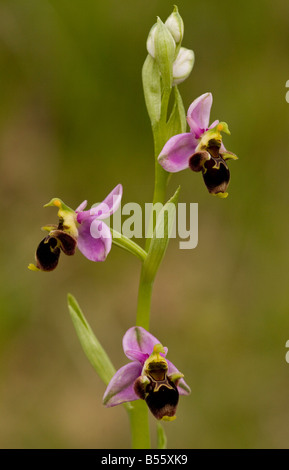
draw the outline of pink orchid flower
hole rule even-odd
[[[238,159],[234,154],[226,150],[222,142],[221,131],[230,134],[227,124],[223,122],[221,124],[217,119],[209,126],[210,113],[213,99],[211,93],[205,93],[192,102],[188,110],[187,115],[187,121],[190,128],[190,132],[176,135],[170,138],[163,148],[158,158],[158,162],[166,171],[174,173],[189,168],[196,172],[202,172],[204,181],[210,193],[225,197],[229,194],[226,192],[230,179],[230,173],[227,165],[226,160],[231,159]]]
[[[188,395],[190,392],[190,388],[183,379],[183,375],[170,361],[166,359],[167,349],[162,346],[158,339],[141,327],[136,326],[129,329],[125,334],[123,338],[123,348],[125,355],[132,361],[119,369],[115,374],[108,385],[103,398],[103,403],[108,407],[112,407],[123,403],[140,399],[144,399],[152,413],[157,419],[170,420],[174,419],[179,398],[179,395]]]

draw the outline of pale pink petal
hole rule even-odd
[[[136,326],[129,329],[125,334],[123,338],[123,348],[124,352],[130,359],[139,360],[141,359],[141,355],[138,353],[142,353],[144,354],[143,358],[147,359],[146,355],[150,356],[152,354],[154,346],[157,344],[160,344],[160,341],[150,333],[143,328],[138,326]],[[168,348],[164,348],[166,353]]]
[[[82,202],[75,211],[77,213],[82,212],[85,208],[87,205],[87,200],[86,200]]]
[[[108,226],[103,222],[97,220],[92,217],[88,219],[83,221],[80,226],[78,230],[78,242],[77,244],[78,248],[85,257],[92,261],[96,262],[105,260],[111,248],[112,243],[112,239],[111,232]]]
[[[109,194],[104,200],[104,201],[96,206],[91,208],[90,213],[90,215],[95,215],[99,219],[104,219],[110,216],[111,215],[119,208],[121,201],[123,190],[122,185],[118,184]]]
[[[178,134],[169,139],[163,148],[158,158],[158,161],[160,164],[166,171],[174,173],[188,168],[189,164],[189,159],[195,152],[198,142],[192,133],[184,133],[182,134]]]
[[[212,129],[217,126],[217,125],[219,122],[219,120],[215,120],[208,128],[208,129]]]
[[[107,387],[103,398],[103,402],[105,406],[109,407],[118,405],[122,403],[139,399],[139,398],[134,391],[134,387],[133,386],[135,381],[141,374],[142,367],[141,364],[135,361],[128,364],[120,368],[115,374],[112,378]]]
[[[146,360],[148,359],[149,355],[148,353],[144,353],[138,350],[135,350],[127,349],[125,353],[128,358],[134,361],[138,361],[139,362],[143,365]]]
[[[197,138],[199,138],[203,132],[207,130],[209,126],[210,112],[212,104],[213,99],[212,94],[208,92],[208,93],[203,94],[199,97],[193,101],[188,110],[187,117],[187,121],[190,127],[191,131],[195,136]]]

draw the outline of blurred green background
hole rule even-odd
[[[27,268],[42,237],[41,226],[56,221],[56,210],[42,206],[57,195],[73,208],[86,198],[91,204],[102,199],[120,181],[124,188],[123,202],[151,202],[154,170],[152,136],[142,94],[141,70],[146,54],[145,44],[148,32],[158,15],[165,21],[174,5],[166,0],[106,0],[0,0],[0,166],[1,196],[0,437],[0,448],[130,448],[130,436],[127,416],[121,407],[105,409],[101,400],[105,388],[83,354],[67,310],[66,298],[68,291],[75,295],[94,331],[118,368],[128,362],[122,351],[121,340],[124,332],[134,324],[140,261],[114,246],[105,263],[91,263],[78,252],[73,258],[61,256],[59,267],[52,273],[32,273]],[[169,357],[185,375],[192,389],[191,397],[180,398],[177,421],[165,424],[169,448],[289,448],[289,365],[285,360],[285,343],[289,339],[288,244],[289,103],[285,101],[285,84],[289,77],[289,4],[283,0],[222,1],[180,0],[177,4],[185,23],[184,46],[195,50],[196,62],[190,78],[179,87],[186,109],[199,94],[209,91],[215,96],[210,120],[220,119],[228,122],[231,132],[224,140],[226,147],[238,155],[240,160],[230,163],[231,176],[228,199],[222,200],[209,196],[200,176],[187,171],[173,175],[168,190],[168,198],[181,183],[180,202],[197,202],[199,206],[199,243],[195,250],[179,250],[178,240],[172,240],[156,280],[153,296],[151,330],[169,349]]]

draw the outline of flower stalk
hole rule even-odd
[[[183,35],[183,22],[175,6],[173,13],[164,25],[159,18],[157,23],[152,29],[148,39],[148,50],[149,54],[144,64],[142,73],[144,94],[148,112],[151,122],[154,146],[155,170],[153,201],[153,206],[158,203],[164,204],[166,200],[166,192],[170,174],[160,166],[157,158],[168,139],[181,132],[185,132],[186,126],[186,117],[181,97],[173,77],[175,59],[179,52]],[[154,282],[157,272],[166,250],[174,214],[170,214],[164,223],[165,232],[163,240],[156,237],[154,232],[153,238],[146,237],[145,249],[148,254],[142,265],[139,286],[136,325],[149,330],[150,323],[151,303]],[[132,423],[139,423],[132,428],[132,436],[145,426],[148,434],[147,421],[144,416],[146,410],[136,408],[132,411],[133,415]],[[174,88],[174,104],[170,116],[168,116],[168,107],[171,94]],[[179,188],[169,202],[176,204],[179,194]],[[153,210],[150,217],[149,230],[154,231]],[[193,66],[193,60],[190,66],[184,79],[189,75]],[[162,428],[162,446],[166,439]]]
[[[112,243],[117,246],[131,253],[137,257],[143,262],[144,262],[147,256],[147,252],[145,250],[132,240],[123,235],[112,228],[110,228],[112,236]]]
[[[151,449],[151,441],[149,424],[149,420],[148,409],[146,403],[142,400],[137,400],[132,404],[132,408],[129,412],[130,423],[131,431],[131,441],[132,449]]]

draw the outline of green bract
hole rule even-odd
[[[177,87],[174,87],[174,95],[175,100],[171,114],[167,124],[167,132],[168,136],[180,134],[185,132],[187,127],[186,114],[183,103],[182,98]]]
[[[147,109],[152,125],[159,121],[161,114],[161,79],[159,69],[157,64],[154,58],[149,54],[148,55],[143,66],[142,72],[142,76],[144,93],[145,101]]]
[[[106,353],[94,334],[85,318],[79,305],[74,297],[70,294],[68,294],[68,304],[69,312],[82,347],[89,361],[103,382],[107,385],[115,373],[115,369]]]
[[[176,213],[176,207],[178,200],[180,188],[179,187],[172,197],[162,208],[158,215],[155,227],[147,256],[143,264],[143,271],[146,281],[152,282],[154,279],[164,256],[169,242],[169,238],[174,224]]]
[[[176,44],[171,34],[168,29],[162,21],[158,17],[157,25],[155,33],[155,58],[158,65],[161,76],[164,89],[169,89],[172,87],[173,75],[173,64],[175,57]]]

